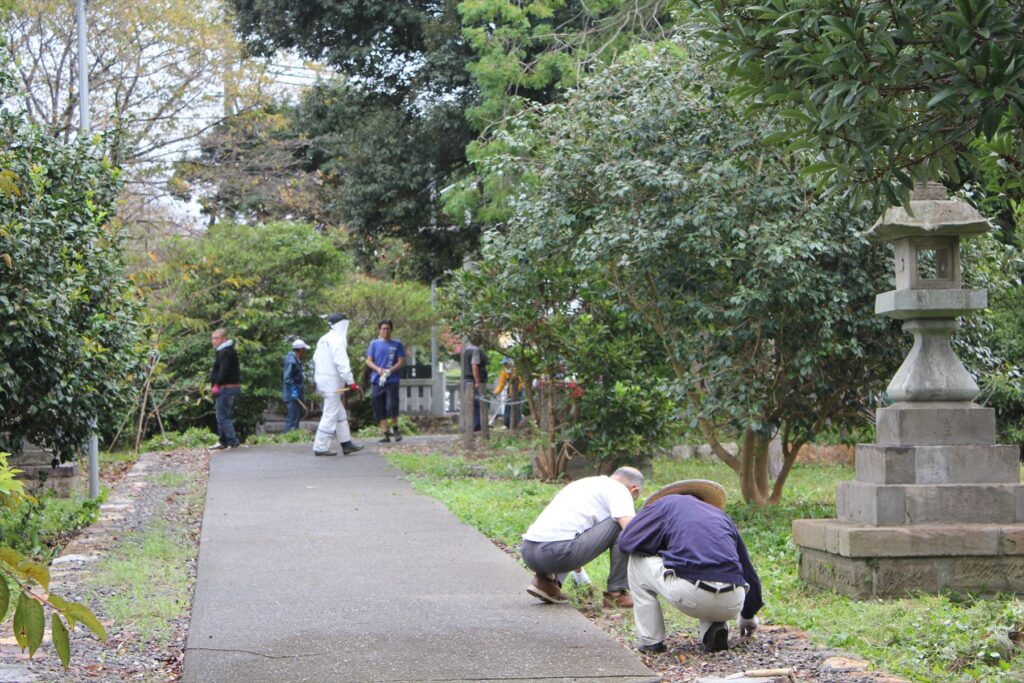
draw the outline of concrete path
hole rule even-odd
[[[523,592],[531,575],[473,528],[460,523],[440,502],[418,493],[371,447],[351,457],[314,458],[308,445],[275,445],[213,454],[202,533],[197,583],[182,680],[188,683],[475,681],[554,681],[646,683],[660,680],[636,656],[568,605],[542,605]]]

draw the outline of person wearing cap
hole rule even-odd
[[[218,442],[209,448],[213,450],[239,447],[240,443],[233,424],[233,417],[236,406],[241,395],[240,368],[233,340],[229,339],[225,329],[219,328],[211,332],[211,343],[215,350],[215,358],[210,375],[211,392],[214,397],[218,436]]]
[[[301,403],[304,399],[304,373],[302,363],[302,359],[306,350],[310,348],[302,339],[295,339],[292,343],[292,348],[286,355],[284,359],[282,398],[286,407],[286,415],[284,433],[298,428],[301,415]]]
[[[323,399],[323,409],[313,445],[314,455],[321,456],[338,455],[330,449],[335,434],[345,456],[364,448],[352,442],[346,410],[342,402],[342,394],[349,391],[359,392],[359,387],[354,380],[347,351],[347,334],[349,322],[346,316],[340,313],[333,313],[325,317],[330,326],[329,331],[318,340],[313,357],[315,386]]]
[[[640,471],[631,467],[620,467],[610,476],[586,477],[570,483],[558,493],[523,535],[522,556],[527,566],[535,572],[534,579],[525,591],[546,603],[565,603],[569,597],[560,590],[567,573],[579,569],[606,551],[610,551],[610,569],[604,603],[607,608],[627,608],[634,605],[628,593],[627,556],[619,551],[616,541],[621,531],[627,528],[635,514],[634,502],[643,487],[644,477]]]
[[[639,638],[638,650],[647,653],[665,652],[665,626],[659,596],[687,615],[698,619],[704,652],[728,650],[728,621],[736,618],[742,636],[751,635],[758,626],[756,614],[763,605],[760,582],[738,529],[725,512],[725,489],[716,483],[704,480],[689,480],[674,483],[654,493],[618,540],[619,549],[628,555],[628,581],[634,602],[634,619]]]
[[[402,437],[398,426],[400,369],[405,365],[405,350],[402,342],[391,337],[393,326],[392,320],[381,320],[378,325],[379,337],[370,343],[366,356],[366,365],[371,371],[371,400],[375,419],[378,421],[383,435],[379,442],[401,441]],[[392,424],[391,431],[387,430],[389,417]]]

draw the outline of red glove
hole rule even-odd
[[[359,385],[357,383],[353,383],[348,386],[350,391],[354,392],[358,392],[360,389]]]
[[[212,387],[211,392],[214,397],[218,396],[220,392],[220,386],[218,385],[212,385]]]

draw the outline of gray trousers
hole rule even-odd
[[[523,560],[530,569],[539,574],[554,575],[561,585],[569,572],[585,565],[593,560],[606,550],[610,551],[610,566],[607,591],[623,591],[629,588],[627,575],[628,557],[619,550],[617,540],[621,527],[614,518],[608,518],[570,540],[546,542],[523,541],[522,548]]]

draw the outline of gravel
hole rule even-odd
[[[112,473],[123,476],[116,482],[104,481],[112,489],[108,500],[102,505],[100,519],[71,541],[51,567],[51,592],[76,601],[86,601],[108,631],[108,640],[101,642],[80,625],[71,634],[72,662],[67,672],[63,670],[49,640],[49,629],[43,645],[31,661],[19,651],[12,638],[0,639],[0,683],[131,681],[161,682],[178,681],[188,629],[190,604],[183,605],[180,615],[170,621],[170,637],[162,640],[134,632],[130,626],[114,623],[106,613],[103,600],[116,590],[111,586],[85,585],[84,580],[97,561],[116,553],[122,537],[127,533],[146,529],[156,517],[173,525],[185,524],[190,551],[186,569],[190,583],[194,584],[203,503],[209,454],[204,450],[182,450],[142,454],[131,470]],[[189,483],[179,486],[161,485],[161,481],[179,481],[186,478]],[[160,477],[164,472],[186,477]]]

